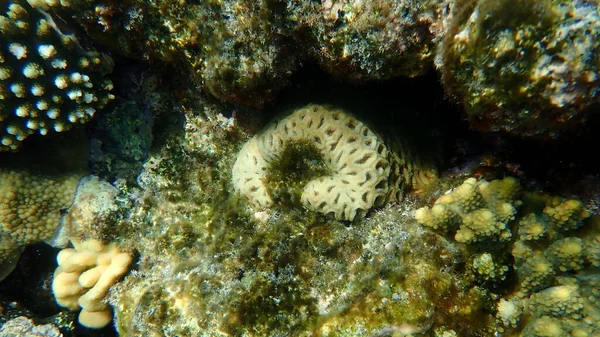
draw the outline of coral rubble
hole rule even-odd
[[[21,316],[8,321],[0,327],[0,336],[13,337],[11,336],[34,337],[63,337],[58,328],[51,324],[35,325],[33,321],[23,316]]]

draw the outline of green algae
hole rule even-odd
[[[320,152],[311,142],[305,141],[303,142],[293,142],[286,147],[281,154],[280,158],[270,163],[264,180],[269,189],[269,193],[275,204],[283,205],[287,207],[294,206],[299,206],[302,192],[304,187],[309,181],[322,176],[326,176],[331,174],[331,169],[328,164],[324,161]]]

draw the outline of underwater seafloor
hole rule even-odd
[[[598,158],[600,71],[600,1],[556,0],[296,1],[0,0],[0,337],[117,336],[437,336],[600,336],[600,162]]]

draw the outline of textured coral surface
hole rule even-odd
[[[103,75],[111,70],[111,62],[97,52],[83,49],[74,35],[62,33],[54,21],[48,14],[33,8],[24,1],[4,1],[0,6],[0,73],[0,151],[16,150],[27,136],[36,133],[45,135],[49,132],[62,132],[90,120],[96,112],[115,97],[109,92],[113,87],[112,82]]]
[[[0,289],[0,325],[36,334],[35,325],[53,324],[66,337],[109,336],[326,336],[330,337],[441,336],[599,336],[600,171],[595,152],[599,124],[593,115],[597,97],[597,1],[529,0],[334,1],[164,0],[16,0],[0,2]],[[107,75],[110,66],[102,55],[111,54],[115,70]]]
[[[600,64],[596,56],[599,47],[600,29],[599,3],[595,1],[569,1],[559,0],[521,1],[517,7],[512,0],[468,1],[456,5],[438,54],[438,63],[446,89],[457,96],[464,104],[466,113],[473,126],[480,130],[491,131],[503,130],[520,136],[554,136],[564,130],[576,130],[597,107],[599,84],[598,72]]]
[[[285,159],[287,148],[299,143],[306,143],[315,150],[320,158],[315,159],[324,162],[326,172],[319,175],[314,173],[301,189],[300,198],[302,205],[308,209],[326,214],[333,214],[337,219],[352,220],[359,214],[363,215],[373,207],[378,207],[389,201],[395,201],[402,188],[398,174],[398,163],[395,163],[396,157],[389,153],[382,139],[361,122],[341,110],[325,106],[311,105],[295,111],[290,115],[274,122],[261,133],[247,142],[242,149],[234,165],[232,176],[234,188],[242,194],[249,198],[252,205],[259,209],[271,206],[273,202],[269,176],[274,166]],[[287,176],[293,172],[287,171]]]

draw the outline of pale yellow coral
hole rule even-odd
[[[474,272],[481,278],[486,281],[494,280],[495,281],[504,279],[507,271],[508,273],[508,266],[498,264],[490,253],[483,253],[475,256],[472,261],[471,266]]]
[[[534,241],[539,239],[543,237],[546,233],[546,225],[544,221],[538,216],[534,213],[530,213],[521,219],[519,223],[518,230],[520,240],[529,241]]]
[[[506,226],[508,222],[514,219],[516,212],[516,206],[520,204],[519,200],[514,199],[519,189],[518,181],[510,176],[501,180],[496,180],[489,182],[484,180],[478,181],[474,178],[467,179],[460,185],[438,199],[432,208],[424,207],[417,210],[415,216],[418,222],[435,229],[440,228],[450,231],[455,229],[456,225],[460,225],[455,235],[455,240],[464,243],[478,242],[487,239],[491,239],[499,241],[505,241],[511,237],[511,232]]]
[[[66,248],[57,255],[58,267],[55,272],[52,287],[57,303],[62,306],[73,310],[82,309],[79,315],[79,321],[82,325],[92,328],[101,328],[109,324],[112,318],[110,309],[104,301],[109,288],[114,284],[127,272],[132,261],[131,255],[122,251],[114,244],[105,245],[97,240],[90,240],[79,243],[74,243],[74,248]]]
[[[520,191],[520,185],[517,179],[513,177],[506,177],[501,180],[494,180],[488,183],[482,183],[479,187],[479,191],[487,203],[491,203],[502,202],[509,200],[514,200]]]
[[[479,185],[475,178],[470,178],[466,180],[462,184],[453,190],[452,193],[440,198],[440,203],[453,203],[457,205],[463,212],[469,212],[474,210],[483,206],[483,199],[481,195],[477,191]]]
[[[516,327],[521,317],[523,311],[519,301],[511,300],[507,300],[503,298],[497,303],[497,311],[496,318],[505,326]]]
[[[69,207],[73,199],[80,176],[79,174],[57,174],[47,175],[27,170],[20,170],[4,168],[0,168],[0,238],[0,262],[14,250],[25,245],[49,239],[55,234],[59,226],[61,218],[61,211]]]
[[[449,205],[442,203],[438,203],[440,204],[436,204],[430,209],[426,207],[421,208],[416,211],[415,216],[418,222],[426,225],[435,229],[442,228],[450,228],[459,222],[460,218],[456,213],[451,210]]]
[[[583,305],[578,285],[574,284],[570,285],[564,285],[552,287],[536,293],[530,296],[528,303],[529,310],[539,316],[548,315],[557,316],[564,316],[568,315],[573,318],[580,318],[579,312],[583,309]]]
[[[595,235],[597,236],[590,237],[585,240],[586,248],[586,259],[592,266],[596,267],[600,267],[600,235]]]
[[[248,141],[241,150],[233,167],[232,179],[235,190],[249,199],[251,205],[256,208],[270,207],[273,202],[265,177],[270,164],[278,160],[288,145],[297,142],[308,142],[319,152],[332,174],[311,179],[304,187],[301,197],[301,204],[308,209],[326,214],[333,214],[337,219],[350,220],[362,215],[372,208],[382,206],[385,202],[396,200],[400,191],[400,179],[395,173],[393,156],[388,150],[380,137],[365,124],[342,110],[320,105],[310,105],[295,111],[290,115],[275,121],[259,134]]]
[[[564,337],[568,336],[567,330],[565,331],[560,320],[547,316],[543,316],[529,323],[525,328],[522,335],[530,337]]]
[[[581,201],[572,199],[568,200],[564,200],[560,198],[552,198],[542,212],[550,217],[552,225],[561,230],[565,231],[577,228],[582,224],[582,220],[588,218],[591,214],[584,207]]]
[[[563,272],[577,270],[584,268],[585,246],[584,242],[581,238],[573,237],[568,237],[557,241],[556,241],[549,246],[546,253],[555,261],[555,265]]]
[[[552,263],[542,256],[538,255],[526,259],[522,266],[517,268],[517,270],[520,276],[520,291],[524,294],[528,294],[546,286],[550,279],[555,273]]]
[[[518,272],[525,281],[521,283],[523,293],[528,293],[533,288],[538,288],[541,283],[532,280],[545,278],[550,272],[547,266],[552,265],[553,273],[561,273],[580,270],[586,267],[586,262],[593,264],[594,256],[594,237],[585,239],[572,236],[564,237],[567,233],[583,225],[585,219],[591,215],[584,208],[583,203],[577,200],[570,200],[558,197],[545,197],[543,200],[545,204],[542,214],[530,213],[522,217],[518,223],[517,230],[519,234],[519,239],[513,243],[512,253],[515,258]],[[537,264],[537,268],[532,267]]]
[[[479,209],[464,215],[460,229],[456,232],[455,239],[458,242],[467,243],[480,241],[486,238],[495,237],[500,240],[504,240],[510,238],[510,233],[506,228],[506,223],[498,221],[495,214],[488,209]]]
[[[424,207],[416,211],[415,217],[419,223],[433,228],[456,232],[454,237],[456,241],[469,244],[491,239],[499,243],[498,247],[479,244],[471,260],[467,262],[467,269],[476,280],[486,282],[503,279],[509,267],[501,265],[498,261],[508,261],[503,253],[506,246],[514,258],[515,289],[500,298],[496,304],[495,332],[507,336],[596,336],[600,330],[600,311],[597,304],[600,300],[599,282],[596,267],[600,265],[600,241],[594,219],[586,220],[590,215],[581,201],[530,193],[521,196],[527,203],[525,208],[532,213],[521,215],[516,222],[519,191],[518,182],[513,177],[489,182],[470,178],[437,200],[433,208]],[[510,241],[512,229],[518,234],[516,240]]]

